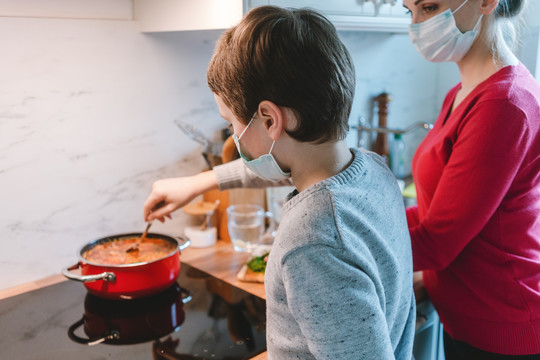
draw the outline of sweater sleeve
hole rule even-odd
[[[419,224],[419,220],[418,209],[417,205],[416,205],[406,208],[406,215],[408,226],[409,228],[413,228]]]
[[[259,188],[281,186],[289,186],[294,185],[290,179],[274,182],[260,178],[251,171],[243,164],[242,159],[238,159],[228,163],[214,167],[213,169],[217,179],[218,185],[220,190],[226,190],[236,188]]]
[[[307,342],[310,351],[316,359],[394,359],[394,355],[383,308],[385,301],[378,296],[376,283],[362,270],[347,263],[335,256],[327,246],[319,245],[302,247],[291,253],[284,259],[281,276],[285,285],[288,305]]]
[[[449,146],[451,154],[445,166],[426,214],[420,223],[409,228],[411,234],[414,265],[415,270],[440,270],[446,268],[458,255],[467,244],[481,232],[495,212],[511,186],[531,140],[525,114],[518,108],[505,100],[489,100],[477,104],[473,110],[464,119],[457,132],[457,136],[453,144],[444,143],[440,146]],[[421,169],[428,173],[430,169]]]

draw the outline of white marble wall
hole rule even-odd
[[[193,174],[204,168],[199,146],[179,131],[172,121],[178,117],[195,124],[211,137],[223,124],[205,80],[205,71],[219,31],[182,32],[147,35],[139,33],[133,21],[20,18],[0,18],[0,197],[0,290],[57,273],[64,267],[76,263],[76,250],[87,242],[112,234],[143,230],[142,205],[154,180],[163,177]],[[344,32],[341,36],[355,58],[358,85],[351,123],[356,124],[359,115],[372,116],[370,97],[387,90],[394,98],[390,108],[390,126],[402,127],[416,121],[432,121],[438,109],[437,67],[422,60],[410,45],[406,35],[375,34]],[[154,225],[155,232],[180,233],[187,219],[179,211],[172,223]],[[349,141],[356,144],[356,134],[352,132]]]
[[[163,177],[192,174],[204,168],[199,146],[183,134],[172,121],[178,117],[197,125],[210,136],[226,123],[220,118],[211,93],[206,86],[205,72],[218,32],[177,33],[145,35],[137,31],[135,22],[129,21],[14,18],[0,18],[0,43],[2,47],[0,59],[0,234],[0,289],[37,279],[59,272],[62,267],[76,263],[76,250],[86,242],[116,233],[143,230],[142,205],[154,180]],[[182,232],[183,217],[179,213],[175,220],[166,225],[156,224],[154,230],[172,234]]]

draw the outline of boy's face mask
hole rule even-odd
[[[481,16],[472,30],[462,33],[456,25],[454,15],[459,10],[470,0],[466,0],[453,12],[449,9],[421,23],[413,24],[409,25],[409,35],[412,43],[423,57],[427,60],[433,62],[457,62],[461,60],[470,49],[478,33],[477,29],[483,16]]]
[[[257,113],[255,113],[248,124],[238,138],[235,133],[232,136],[238,151],[243,160],[245,166],[258,176],[269,181],[280,181],[289,178],[292,174],[283,172],[279,166],[271,153],[275,143],[275,139],[272,144],[268,154],[263,155],[255,159],[250,160],[242,153],[239,141],[253,121]]]

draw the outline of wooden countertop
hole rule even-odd
[[[216,245],[208,248],[193,248],[189,247],[181,253],[181,262],[186,263],[219,279],[252,294],[265,299],[264,283],[249,283],[238,280],[236,276],[242,266],[248,259],[249,255],[245,253],[237,253],[229,242],[222,241],[218,241]],[[57,274],[49,277],[0,291],[0,300],[6,298],[55,284],[67,280],[62,274]],[[266,352],[253,358],[252,360],[266,360],[267,356]]]
[[[256,283],[244,282],[237,279],[237,274],[249,258],[249,254],[245,253],[237,253],[229,242],[222,241],[218,241],[216,245],[208,248],[188,248],[181,253],[181,261],[201,270],[223,281],[231,284],[245,291],[261,298],[265,299],[264,283]]]

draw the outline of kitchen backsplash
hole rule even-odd
[[[191,175],[205,168],[200,146],[181,132],[174,123],[176,117],[191,123],[212,137],[225,123],[219,116],[212,94],[207,88],[205,71],[219,31],[178,32],[147,35],[139,33],[134,22],[122,20],[85,20],[0,17],[0,42],[2,46],[0,81],[0,232],[3,238],[0,244],[0,289],[39,279],[54,274],[77,261],[76,252],[85,243],[111,234],[143,230],[142,206],[154,180],[165,177]],[[433,121],[444,93],[455,79],[453,69],[425,63],[411,46],[406,35],[377,33],[343,32],[341,36],[352,53],[357,71],[357,91],[350,124],[356,125],[360,114],[378,123],[370,99],[382,91],[388,91],[393,99],[389,108],[389,127],[404,127],[416,121]],[[179,210],[171,221],[153,226],[152,231],[179,234],[188,220]],[[424,135],[420,132],[405,141],[414,144]],[[352,130],[348,142],[356,145],[356,133]]]

